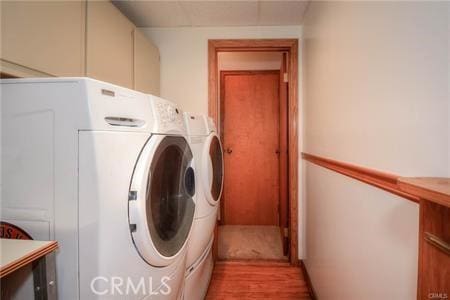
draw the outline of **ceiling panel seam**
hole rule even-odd
[[[187,10],[182,3],[182,1],[177,1],[177,3],[185,15],[189,23],[189,26],[192,27],[193,27],[193,23],[190,15]]]

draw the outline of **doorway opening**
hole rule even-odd
[[[292,264],[298,264],[297,201],[297,114],[297,55],[298,42],[295,38],[281,40],[209,40],[209,114],[215,121],[223,143],[225,175],[214,253],[218,260],[267,260],[288,261]]]

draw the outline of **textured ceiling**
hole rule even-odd
[[[298,25],[302,23],[304,13],[308,5],[309,1],[286,1],[282,0],[276,1],[207,1],[151,1],[135,0],[121,1],[113,0],[112,2],[129,18],[139,27],[172,27],[195,26],[257,26],[280,25]]]

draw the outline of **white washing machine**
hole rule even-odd
[[[193,156],[185,136],[186,132],[182,115],[175,105],[162,99],[87,78],[47,78],[39,79],[1,80],[2,111],[2,179],[1,219],[32,233],[34,238],[57,240],[60,246],[57,255],[57,291],[59,299],[180,299],[184,281],[187,245],[195,213]],[[27,299],[23,288],[17,298]]]
[[[196,172],[196,212],[191,235],[188,247],[187,260],[186,264],[187,268],[184,295],[185,299],[190,300],[203,299],[206,294],[213,268],[212,247],[212,243],[223,182],[223,156],[221,143],[212,120],[204,116],[185,113],[184,116],[188,133],[188,138],[193,152]]]

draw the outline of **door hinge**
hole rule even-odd
[[[288,81],[288,73],[284,72],[286,73],[283,73],[283,82],[287,83]]]

